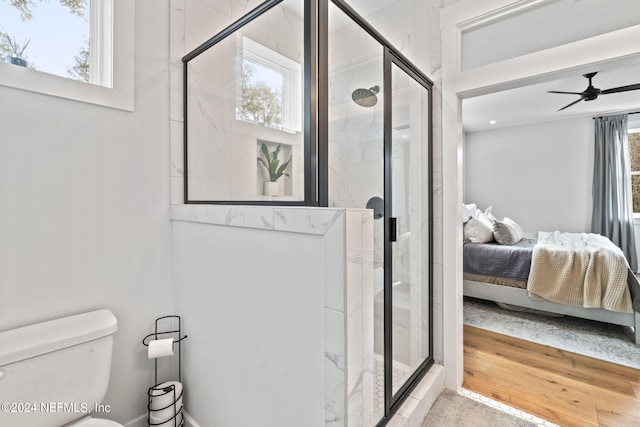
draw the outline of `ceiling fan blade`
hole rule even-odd
[[[579,102],[582,101],[582,98],[579,99],[573,102],[558,110],[559,111],[561,111],[569,107],[570,107]]]
[[[581,95],[581,92],[573,92],[555,91],[547,91],[547,93],[564,94]]]
[[[604,90],[601,91],[601,94],[605,94],[621,92],[627,91],[638,90],[640,89],[640,83],[636,84],[618,87]]]

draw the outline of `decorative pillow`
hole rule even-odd
[[[471,218],[464,226],[464,237],[465,241],[475,243],[487,243],[495,240],[491,223],[483,213],[476,218]]]
[[[492,210],[492,206],[489,206],[484,212],[484,216],[488,219],[491,224],[498,219],[493,215]]]
[[[496,242],[502,245],[512,245],[520,241],[524,236],[523,230],[516,222],[506,216],[502,221],[496,220],[493,221],[493,234]]]
[[[481,211],[478,209],[476,203],[471,203],[473,204],[463,204],[462,207],[462,212],[463,224],[467,222],[472,218],[476,218]]]

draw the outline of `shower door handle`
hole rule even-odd
[[[397,218],[393,217],[389,217],[389,229],[390,227],[389,240],[390,242],[394,242],[397,241]]]

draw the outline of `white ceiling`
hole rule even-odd
[[[581,92],[587,88],[588,80],[578,71],[576,76],[490,94],[463,100],[463,127],[465,131],[475,131],[562,119],[589,116],[595,116],[619,112],[640,111],[640,90],[604,95],[593,101],[582,101],[562,111],[556,111],[577,99],[579,95],[551,94],[546,92],[551,90],[560,91]],[[602,90],[625,85],[640,83],[640,64],[610,68],[590,70],[599,72],[593,79],[593,86]],[[495,126],[488,123],[492,120],[496,120]]]

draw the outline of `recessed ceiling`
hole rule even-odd
[[[587,116],[594,116],[620,112],[640,110],[640,90],[603,95],[592,101],[582,101],[562,111],[556,111],[577,99],[579,95],[550,94],[546,91],[558,91],[581,92],[587,88],[588,80],[582,76],[582,72],[577,72],[576,76],[494,93],[463,100],[462,118],[464,130],[468,132],[563,119]],[[640,64],[621,67],[589,70],[599,72],[593,79],[593,86],[603,90],[615,87],[640,83]],[[496,123],[491,125],[493,119]]]

